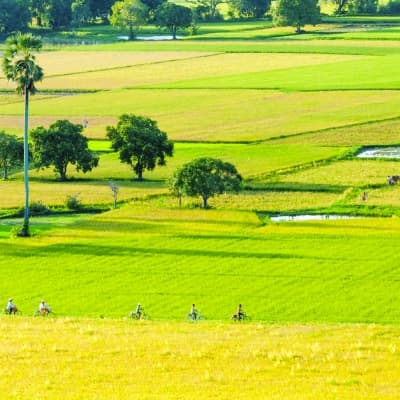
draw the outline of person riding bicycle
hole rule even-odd
[[[40,304],[39,305],[39,312],[42,314],[49,314],[51,311],[51,307],[46,304],[45,300],[41,300]]]
[[[247,318],[246,313],[243,311],[242,304],[239,304],[236,313],[232,315],[231,319],[235,321],[241,321]]]
[[[11,298],[9,298],[8,301],[6,308],[6,312],[8,312],[10,314],[14,313],[14,315],[17,311],[17,308],[15,304],[13,303],[13,299]]]
[[[195,304],[192,304],[192,305],[191,309],[189,313],[189,317],[193,320],[199,319],[198,318],[199,314],[197,308],[196,310]]]
[[[245,316],[245,313],[242,308],[242,304],[239,304],[238,307],[237,312],[236,316],[237,314],[237,319],[239,320],[243,320]]]
[[[141,305],[142,304],[138,303],[136,308],[135,313],[137,319],[140,319],[144,310]]]

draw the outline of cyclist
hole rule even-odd
[[[243,320],[245,316],[245,313],[242,308],[242,304],[240,304],[238,305],[237,314],[237,319],[239,320]]]
[[[141,305],[142,304],[138,303],[136,308],[135,312],[133,312],[131,313],[132,317],[135,317],[136,319],[140,319],[144,311],[144,310]]]
[[[199,314],[197,308],[196,310],[195,303],[194,305],[193,303],[188,316],[193,320],[199,319],[198,318]]]
[[[236,313],[232,315],[232,320],[240,321],[245,319],[246,317],[246,313],[243,311],[242,304],[239,304]]]
[[[15,313],[14,314],[18,311],[16,306],[13,302],[13,299],[9,297],[8,302],[6,308],[6,312],[9,314]]]
[[[46,304],[45,300],[41,300],[40,304],[39,305],[39,312],[43,315],[49,314],[51,311],[51,307]]]

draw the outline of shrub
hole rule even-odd
[[[47,206],[41,201],[37,201],[35,202],[31,202],[29,206],[30,214],[32,215],[45,214],[49,212],[49,210]]]
[[[78,194],[74,194],[72,195],[68,195],[65,202],[65,206],[70,210],[78,210],[82,209],[82,205],[79,199],[79,195]]]

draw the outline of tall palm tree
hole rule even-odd
[[[25,197],[24,221],[20,236],[29,236],[29,175],[28,177],[29,161],[28,130],[29,100],[29,94],[35,94],[36,90],[35,83],[43,78],[43,69],[37,64],[33,51],[39,51],[42,46],[41,38],[28,33],[28,34],[17,33],[7,38],[3,59],[2,66],[6,78],[16,84],[16,92],[21,95],[24,95],[24,175]]]

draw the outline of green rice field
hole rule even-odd
[[[357,158],[363,148],[400,145],[400,99],[398,66],[400,58],[400,18],[330,18],[296,36],[292,28],[274,28],[270,21],[210,24],[200,26],[199,34],[173,42],[115,42],[118,32],[109,27],[83,28],[72,38],[61,32],[48,39],[38,59],[46,73],[38,94],[30,99],[30,127],[47,126],[59,119],[90,122],[84,131],[91,149],[100,155],[99,167],[84,175],[68,167],[68,182],[60,182],[52,169],[30,170],[31,202],[46,206],[48,213],[31,216],[32,238],[17,238],[12,234],[20,224],[24,192],[22,171],[13,170],[8,180],[0,180],[0,303],[13,296],[21,315],[0,317],[0,364],[5,372],[0,379],[0,393],[6,393],[6,399],[217,399],[398,399],[398,376],[400,299],[398,243],[400,239],[400,187],[387,185],[387,175],[400,175],[400,162],[395,158]],[[115,124],[123,112],[152,117],[174,143],[174,156],[167,159],[167,165],[145,173],[140,183],[127,164],[121,164],[106,138],[106,127]],[[209,199],[210,209],[200,209],[200,198],[183,197],[181,205],[168,189],[168,181],[176,169],[193,159],[208,156],[234,163],[244,180],[240,193],[226,193]],[[23,100],[13,93],[13,86],[0,76],[0,130],[22,136]],[[42,298],[54,308],[49,318],[32,317]],[[133,321],[128,316],[139,302],[150,316],[150,321]],[[230,319],[240,302],[252,321],[236,324]],[[67,196],[76,196],[82,204],[81,213],[65,209]],[[193,302],[205,318],[194,323],[185,319]],[[322,219],[275,221],[274,216],[318,216]],[[111,181],[119,185],[117,208],[113,208]],[[92,45],[76,45],[72,40],[94,40]],[[142,34],[160,33],[155,27],[147,27]]]

